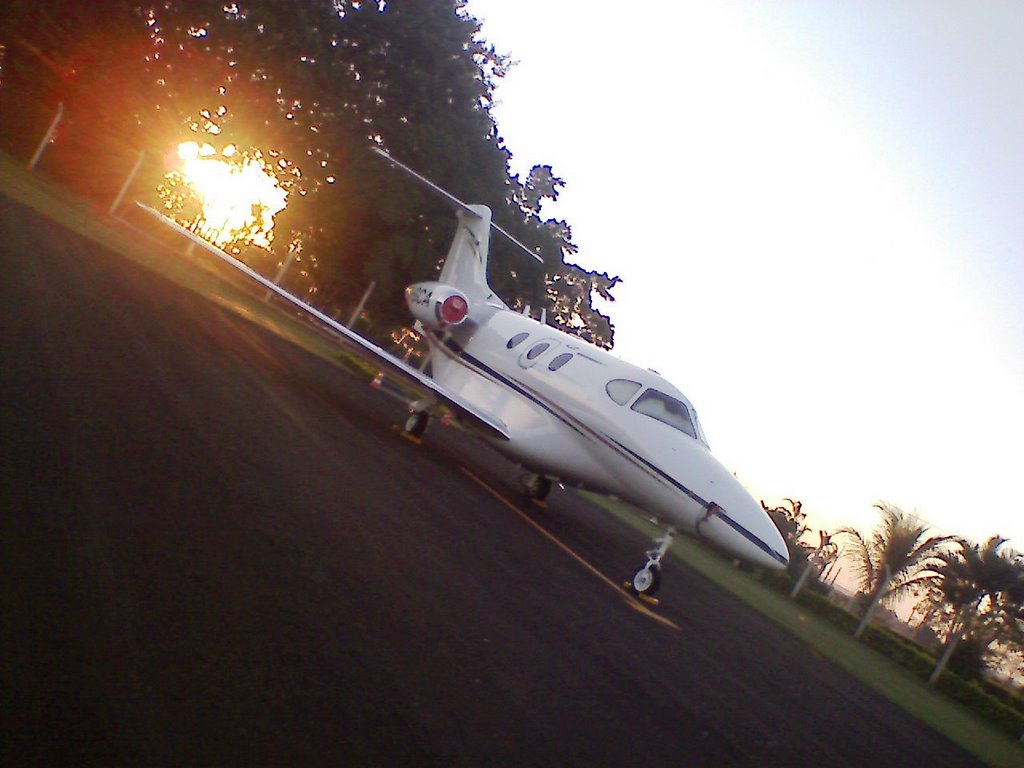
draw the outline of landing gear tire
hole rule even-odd
[[[675,533],[674,529],[668,528],[662,537],[656,540],[653,547],[646,551],[646,563],[635,572],[629,586],[636,595],[646,598],[651,598],[658,591],[661,581],[661,561],[672,543]]]
[[[426,412],[418,411],[411,411],[405,422],[404,431],[412,437],[421,438],[427,428],[429,417]]]
[[[525,473],[521,478],[524,494],[527,498],[542,501],[549,495],[552,483],[549,477],[532,473]]]
[[[651,597],[658,591],[661,582],[660,567],[655,565],[645,565],[637,570],[632,577],[631,587],[636,594]]]

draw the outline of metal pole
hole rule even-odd
[[[367,301],[372,292],[375,288],[375,281],[371,281],[371,282],[364,293],[359,303],[353,312],[346,326],[350,330],[358,318],[360,316]]]
[[[934,668],[928,680],[929,685],[934,685],[937,681],[947,665],[960,639],[961,635],[959,624],[954,627],[955,632],[948,638],[947,643],[942,656]]]
[[[291,251],[272,282],[276,285],[279,285],[285,274],[295,259],[295,252]],[[264,301],[269,301],[274,292],[268,290],[264,298]]]
[[[887,564],[885,567],[885,580],[879,587],[875,596],[865,612],[863,617],[854,634],[854,638],[860,638],[866,628],[882,597],[891,577],[891,570]]]
[[[121,203],[128,189],[138,172],[144,160],[145,152],[143,151],[139,153],[139,157],[130,173],[126,179],[112,204],[109,209],[108,213],[112,216]]]
[[[815,565],[814,561],[809,561],[806,567],[791,592],[790,597],[791,599],[796,597],[803,587]]]
[[[63,103],[59,102],[56,114],[43,138],[30,161],[27,167],[30,171],[34,169],[46,148],[53,138],[64,111]]]
[[[946,646],[942,655],[932,672],[928,681],[929,685],[934,685],[938,680],[948,663],[967,626],[967,617],[969,613],[968,606],[964,605],[958,612],[955,617],[946,640]]]

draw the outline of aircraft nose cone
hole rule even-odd
[[[699,525],[699,532],[726,551],[753,565],[770,570],[782,570],[789,564],[789,553],[784,539],[766,512],[752,498],[736,495],[725,504],[717,505],[705,521]]]

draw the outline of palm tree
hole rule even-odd
[[[952,536],[926,536],[929,526],[916,517],[889,503],[880,502],[873,505],[879,510],[882,520],[867,540],[854,528],[842,528],[835,534],[845,540],[843,555],[853,561],[853,567],[859,578],[860,599],[864,609],[864,617],[857,631],[859,637],[878,602],[893,603],[935,578],[935,568],[944,562],[940,556],[958,539]]]
[[[785,539],[790,555],[787,571],[790,576],[796,580],[805,570],[809,554],[809,547],[800,541],[801,537],[810,530],[805,523],[807,513],[802,510],[802,501],[785,498],[789,506],[778,506],[770,509],[763,500],[760,502],[762,507],[769,515]]]
[[[994,535],[983,545],[965,543],[959,550],[945,553],[942,564],[937,568],[936,588],[950,621],[943,654],[929,681],[936,682],[962,638],[969,649],[964,670],[977,675],[984,666],[984,655],[996,640],[1020,641],[1021,633],[1017,620],[1024,605],[1024,571],[1019,554],[1002,549],[1007,540]]]

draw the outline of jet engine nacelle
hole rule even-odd
[[[452,286],[433,281],[413,284],[405,289],[406,302],[412,315],[429,329],[440,330],[459,325],[465,321],[469,313],[469,302],[464,294]]]

